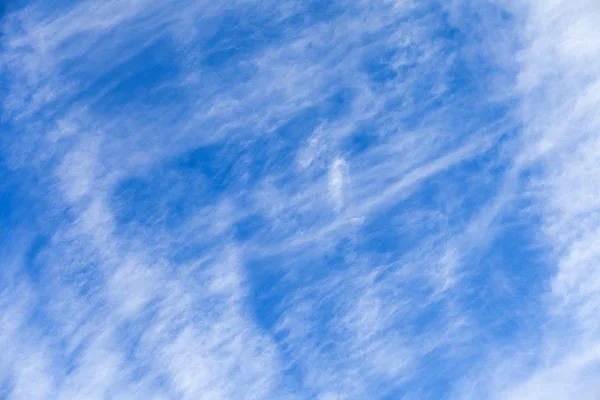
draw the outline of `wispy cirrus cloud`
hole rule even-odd
[[[521,396],[539,377],[561,375],[563,366],[586,366],[568,370],[577,386],[571,393],[589,393],[580,372],[593,362],[569,350],[536,376],[539,358],[563,330],[553,328],[557,307],[536,304],[544,293],[537,284],[553,280],[552,293],[580,324],[572,334],[594,339],[589,314],[596,289],[580,259],[590,256],[593,227],[571,227],[575,214],[593,209],[592,200],[574,209],[564,193],[575,190],[593,200],[586,188],[591,171],[570,163],[570,152],[550,167],[543,160],[562,151],[572,126],[593,126],[589,112],[593,104],[592,47],[577,49],[574,30],[546,32],[559,17],[581,30],[578,5],[563,14],[560,1],[547,9],[533,3],[506,9],[490,3],[343,2],[181,2],[88,0],[76,2],[34,3],[8,11],[3,23],[2,60],[8,83],[3,108],[7,134],[2,139],[2,171],[28,177],[17,185],[29,194],[28,201],[13,208],[30,210],[30,222],[20,222],[23,246],[12,251],[13,265],[2,278],[2,347],[9,349],[0,366],[0,393],[9,398],[269,398],[444,398],[459,390],[492,396]],[[558,251],[558,275],[536,264],[534,273],[522,277],[514,264],[532,262],[523,232],[513,225],[531,223],[520,208],[526,199],[542,221],[543,242]],[[515,379],[479,381],[477,367],[507,347],[501,363],[515,363]],[[503,53],[519,56],[515,66],[491,56],[488,48],[490,31],[527,44],[523,49],[503,48]],[[552,81],[546,74],[571,74],[574,61],[582,63],[588,96],[571,103],[574,87],[565,80]],[[536,357],[513,356],[525,338],[548,333],[549,341],[536,342]],[[534,310],[549,329],[530,329],[523,314],[504,311],[507,306]],[[592,160],[592,147],[568,140],[582,160]],[[542,63],[535,54],[556,44],[556,57]],[[569,111],[570,119],[547,117],[544,110]],[[587,288],[575,300],[569,295],[574,285]],[[533,378],[521,386],[517,383],[531,372]],[[519,262],[509,250],[524,252]],[[515,77],[514,90],[502,90]],[[565,39],[552,43],[546,33]],[[576,188],[563,188],[578,177]],[[534,197],[521,196],[525,186]]]

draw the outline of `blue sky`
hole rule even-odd
[[[420,399],[596,400],[600,392],[600,163],[600,64],[599,3],[592,0],[373,0],[369,1],[27,0],[6,3],[2,11],[0,49],[0,256],[0,399],[313,399],[317,400]]]

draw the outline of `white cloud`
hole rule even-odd
[[[329,195],[333,203],[336,210],[339,211],[343,207],[344,201],[344,192],[345,188],[348,184],[348,179],[347,166],[343,158],[337,157],[332,161],[329,171]]]

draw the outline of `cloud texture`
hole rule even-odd
[[[0,146],[0,398],[22,399],[596,399],[600,390],[600,256],[599,237],[600,71],[600,6],[593,0],[318,1],[56,0],[11,3],[2,10],[0,60],[2,111]]]

